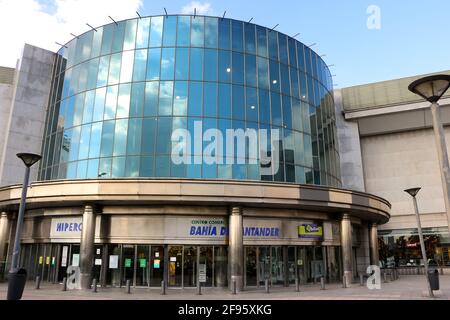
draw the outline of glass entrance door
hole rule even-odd
[[[200,278],[200,281],[202,281],[202,286],[210,287],[212,286],[213,274],[213,247],[211,246],[207,246],[203,247],[200,247],[199,260],[199,265],[198,270]]]
[[[257,284],[257,252],[256,247],[245,247],[245,256],[246,262],[245,266],[246,286],[256,286]]]
[[[185,246],[184,249],[184,268],[183,283],[184,287],[194,287],[196,286],[197,264],[197,247],[191,246]]]
[[[182,283],[182,259],[183,255],[182,251],[183,247],[181,246],[169,246],[168,257],[169,257],[168,276],[168,285],[172,287],[181,287]]]
[[[155,286],[153,287],[161,286],[161,281],[163,280],[164,272],[164,246],[156,246],[152,245],[151,248],[150,271],[150,286]]]
[[[265,280],[268,279],[270,280],[271,271],[270,270],[270,265],[271,267],[270,260],[270,247],[260,247],[258,248],[259,252],[259,277],[258,275],[259,280],[259,284],[263,286],[265,285]]]
[[[147,245],[137,245],[137,256],[136,279],[136,286],[149,286],[150,284],[149,277],[150,279],[150,271],[149,260],[150,247]]]
[[[283,251],[281,246],[275,246],[271,247],[271,285],[280,285],[284,284],[284,268]]]
[[[121,282],[123,286],[125,286],[127,280],[130,280],[133,285],[134,268],[135,252],[135,246],[133,245],[123,245],[122,252],[122,280]]]

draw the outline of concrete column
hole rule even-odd
[[[232,280],[235,279],[236,281],[236,287],[237,291],[242,291],[243,287],[243,272],[244,268],[243,243],[243,226],[242,207],[232,207],[229,218],[229,259],[230,281],[230,289],[232,284]]]
[[[350,216],[347,214],[343,214],[341,222],[341,245],[343,265],[343,270],[346,277],[348,287],[351,284],[353,276],[352,252],[352,234]]]
[[[1,212],[0,217],[0,278],[1,280],[6,269],[7,253],[8,252],[7,243],[9,241],[10,231],[10,222],[8,218],[8,216],[6,212]]]
[[[373,224],[370,224],[369,236],[370,256],[370,261],[371,265],[375,265],[378,266],[379,264],[379,258],[378,237],[378,233],[377,224],[375,223],[371,223]]]
[[[87,204],[84,208],[83,217],[82,232],[80,244],[80,261],[81,283],[81,287],[84,289],[90,289],[92,278],[92,272],[94,256],[95,230],[96,219],[93,206]]]

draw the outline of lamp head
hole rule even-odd
[[[25,166],[30,167],[32,166],[42,158],[42,156],[40,155],[29,153],[19,153],[15,155],[22,160],[25,165]]]
[[[412,188],[404,190],[406,192],[413,197],[415,197],[421,189],[420,187],[415,187],[417,188]]]
[[[422,97],[429,102],[434,103],[438,101],[445,93],[450,86],[450,75],[434,75],[421,78],[413,82],[408,86],[408,90]]]

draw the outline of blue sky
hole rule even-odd
[[[205,12],[209,15],[222,15],[226,9],[226,16],[247,21],[253,17],[252,22],[270,27],[280,24],[276,29],[291,36],[300,33],[297,39],[308,45],[318,43],[312,48],[321,55],[326,54],[324,60],[329,64],[335,64],[330,69],[336,76],[333,81],[340,87],[355,85],[450,69],[450,43],[448,33],[449,25],[450,1],[446,0],[306,0],[280,0],[274,1],[258,0],[117,0],[0,0],[0,38],[3,43],[8,43],[8,50],[0,50],[0,65],[14,67],[25,42],[55,51],[59,48],[54,41],[65,43],[73,37],[69,33],[79,34],[88,30],[86,21],[95,26],[110,23],[109,14],[118,20],[135,16],[136,9],[143,15],[154,15],[164,13],[164,7],[172,14],[193,11],[192,7],[197,7],[199,13]],[[381,29],[377,30],[367,29],[367,10],[370,5],[376,5],[380,10]]]

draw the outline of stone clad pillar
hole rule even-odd
[[[369,236],[370,256],[370,261],[371,265],[374,265],[379,266],[379,258],[378,237],[378,233],[377,224],[375,223],[371,223],[373,224],[370,224]]]
[[[243,272],[244,268],[243,243],[243,226],[242,207],[232,207],[229,218],[229,259],[230,281],[229,285],[231,289],[233,279],[237,280],[236,281],[236,287],[237,291],[242,291],[243,287]]]
[[[6,271],[7,251],[8,253],[7,243],[9,240],[11,225],[6,212],[1,212],[0,217],[0,278],[1,280],[2,276]]]
[[[95,231],[95,227],[96,219],[93,206],[91,205],[86,205],[84,208],[82,224],[82,232],[80,244],[80,262],[81,284],[82,289],[90,289],[91,284],[92,280],[92,274],[94,255]]]
[[[343,273],[346,277],[347,287],[351,284],[353,277],[352,251],[352,229],[350,217],[348,214],[343,214],[341,222],[341,244],[343,267]]]

